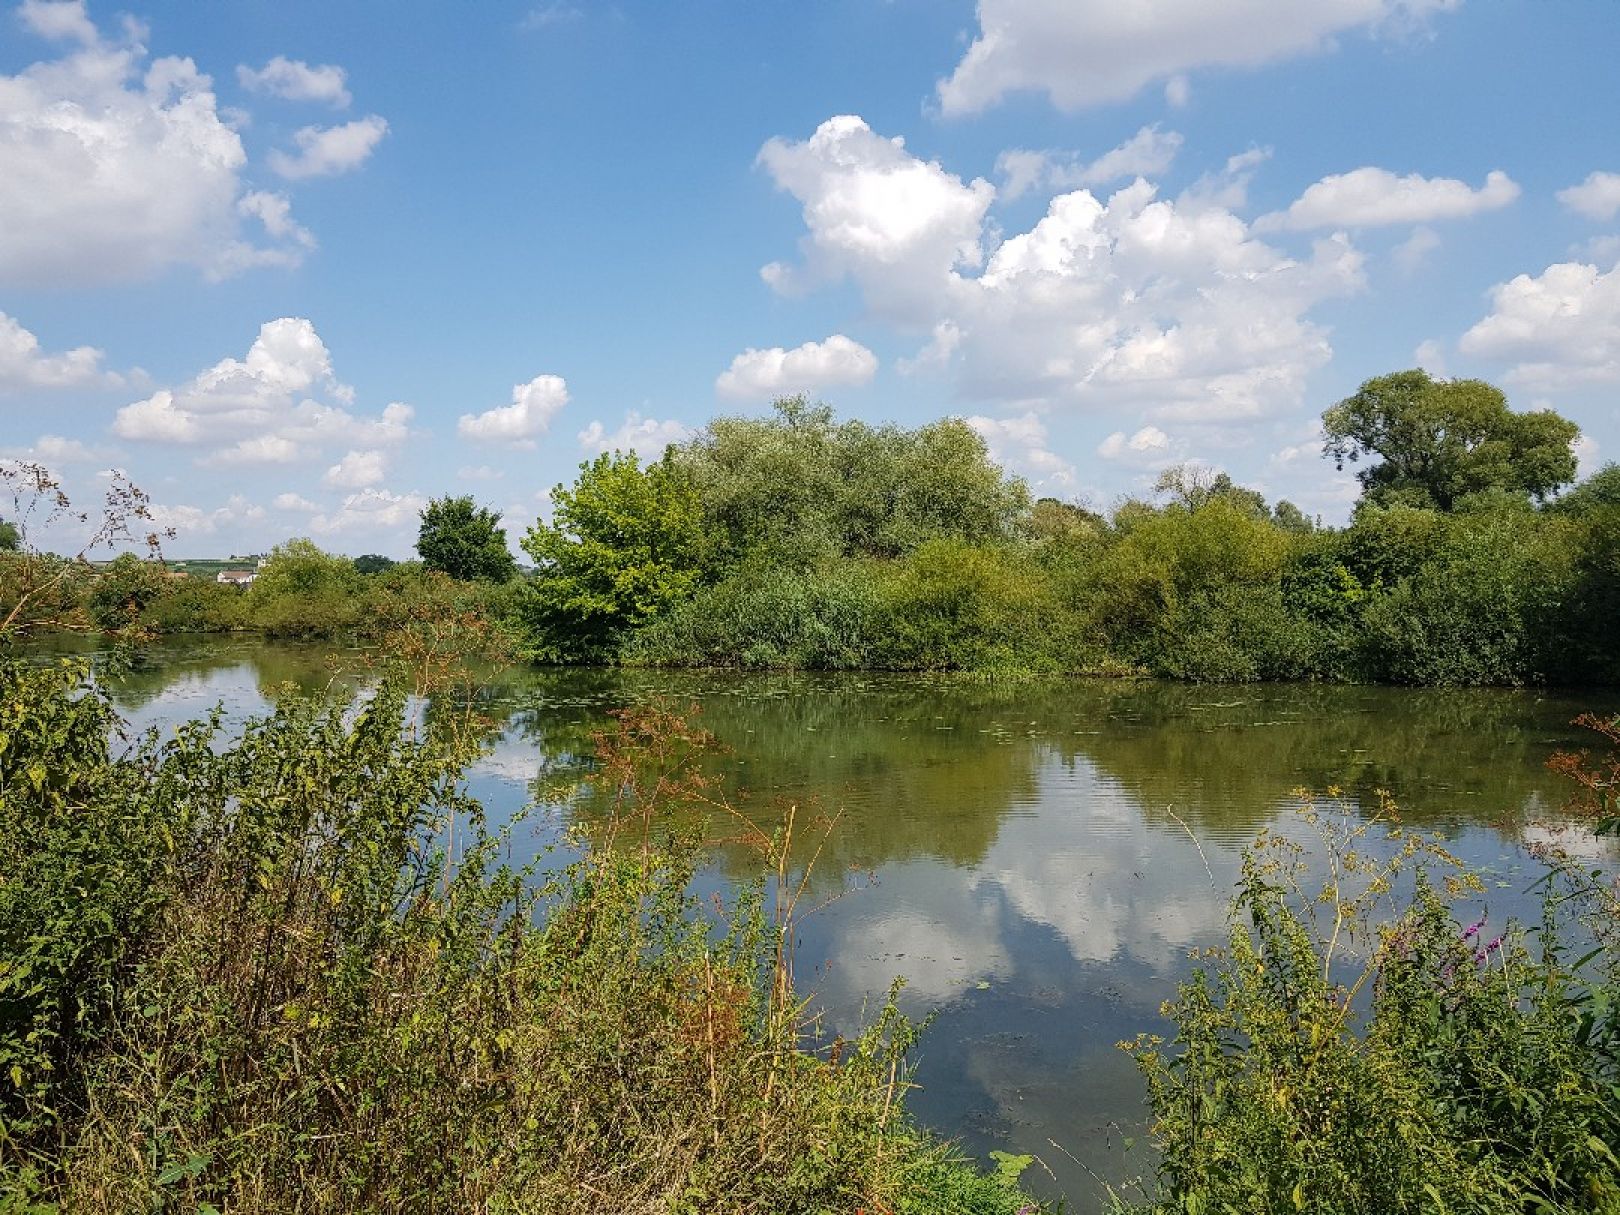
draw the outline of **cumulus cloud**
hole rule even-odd
[[[1620,381],[1620,264],[1604,273],[1594,264],[1561,263],[1550,266],[1539,276],[1523,274],[1490,290],[1492,311],[1464,334],[1458,348],[1466,354],[1513,363],[1506,376],[1510,381],[1533,389],[1549,391],[1579,384]]]
[[[98,38],[97,30],[88,16],[84,0],[24,0],[17,10],[17,16],[24,26],[40,37],[52,40],[66,40],[88,45],[95,43]]]
[[[346,86],[346,72],[342,67],[330,64],[314,66],[278,55],[267,62],[263,68],[254,69],[246,65],[239,65],[236,70],[238,81],[248,91],[268,94],[288,100],[320,102],[339,108],[346,108],[353,100]]]
[[[803,243],[805,266],[797,271],[775,262],[761,270],[766,281],[781,291],[853,274],[863,279],[873,306],[884,312],[907,312],[925,302],[928,292],[942,288],[955,267],[980,265],[983,221],[996,191],[982,178],[966,184],[934,162],[923,162],[906,152],[903,139],[878,136],[859,116],[838,116],[823,122],[809,140],[797,143],[778,138],[768,141],[757,158],[778,187],[801,201],[808,234]]]
[[[428,499],[413,491],[402,494],[379,488],[367,488],[347,496],[335,511],[314,515],[310,521],[311,531],[320,534],[356,533],[376,537],[406,529],[414,530]]]
[[[1444,378],[1448,375],[1448,363],[1444,349],[1440,342],[1434,339],[1425,339],[1415,349],[1413,355],[1415,365],[1428,371],[1434,376]]]
[[[1260,217],[1255,226],[1258,230],[1372,227],[1463,218],[1509,205],[1520,195],[1520,187],[1502,171],[1491,171],[1482,186],[1476,190],[1457,178],[1426,178],[1416,173],[1401,177],[1381,168],[1363,167],[1344,174],[1330,175],[1311,185],[1284,211]]]
[[[1613,219],[1620,210],[1620,174],[1607,172],[1594,171],[1580,184],[1558,191],[1557,198],[1567,208],[1590,219],[1602,222]]]
[[[1106,437],[1096,450],[1105,459],[1116,460],[1135,457],[1139,460],[1152,461],[1166,457],[1169,451],[1169,437],[1165,432],[1149,424],[1128,437],[1123,431],[1115,432]]]
[[[1108,0],[978,0],[978,33],[952,75],[937,84],[938,103],[947,116],[981,111],[1015,91],[1044,92],[1053,104],[1066,110],[1126,100],[1151,83],[1164,81],[1171,105],[1186,103],[1186,72],[1202,68],[1248,68],[1328,48],[1337,34],[1375,29],[1393,19],[1421,22],[1431,11],[1454,8],[1461,0],[1315,0],[1307,5],[1288,0],[1237,0],[1213,5],[1206,0],[1159,0],[1151,5],[1113,3]]]
[[[1034,228],[1006,239],[985,259],[985,211],[995,191],[984,181],[968,184],[872,132],[861,119],[829,119],[804,143],[771,140],[760,158],[779,186],[803,202],[805,269],[766,268],[771,280],[847,277],[856,283],[874,313],[930,340],[902,370],[951,375],[963,396],[1023,408],[1063,405],[1146,409],[1155,419],[1231,420],[1298,403],[1306,376],[1331,357],[1326,331],[1307,315],[1324,298],[1358,290],[1363,284],[1361,256],[1341,237],[1318,241],[1308,259],[1291,258],[1255,238],[1245,221],[1223,207],[1215,190],[1178,200],[1159,199],[1154,186],[1140,180],[1102,200],[1085,189],[1057,196]],[[1245,154],[1232,175],[1245,173],[1255,155]]]
[[[178,504],[152,504],[149,508],[153,525],[160,529],[172,529],[177,537],[183,538],[188,535],[211,534],[263,519],[266,513],[263,507],[240,495],[232,495],[225,505],[209,510],[194,505]]]
[[[661,420],[643,417],[639,412],[630,411],[621,425],[610,433],[601,421],[594,420],[578,434],[579,444],[587,451],[599,454],[610,451],[635,452],[646,460],[659,458],[667,446],[683,442],[692,435],[690,428],[677,420]]]
[[[984,439],[991,456],[998,463],[1024,476],[1038,488],[1073,486],[1077,477],[1071,463],[1050,449],[1047,429],[1043,420],[1032,411],[1019,416],[997,419],[979,415],[969,416],[966,423]]]
[[[46,354],[35,335],[6,313],[0,311],[0,393],[31,389],[52,389],[94,387],[116,387],[124,382],[122,377],[102,370],[102,352],[89,346],[77,347],[58,354]]]
[[[1402,274],[1409,276],[1416,273],[1423,265],[1431,253],[1441,245],[1440,237],[1431,228],[1420,226],[1412,231],[1408,238],[1392,251],[1392,259]]]
[[[258,244],[244,237],[241,174],[246,159],[240,139],[218,109],[211,81],[189,58],[167,57],[149,61],[137,28],[126,24],[125,42],[101,39],[81,4],[33,2],[19,10],[24,24],[38,35],[69,43],[61,58],[34,63],[13,76],[0,75],[0,286],[83,285],[140,280],[176,265],[191,265],[217,277],[255,265],[296,263],[309,246],[292,227]]]
[[[317,504],[294,492],[283,492],[275,497],[272,504],[275,509],[281,511],[304,513],[313,513],[320,509]]]
[[[536,437],[547,430],[552,419],[570,400],[565,380],[561,376],[542,374],[524,384],[513,386],[511,405],[492,409],[480,414],[462,415],[458,422],[458,434],[465,438],[482,441],[507,443],[514,446],[532,447]]]
[[[406,439],[414,412],[408,404],[391,403],[374,417],[352,413],[353,390],[336,379],[327,347],[306,318],[281,318],[264,324],[244,359],[226,358],[182,385],[158,391],[117,411],[112,431],[125,439],[190,446],[199,449],[199,461],[220,464],[285,464],[313,458],[332,447],[394,445]]]
[[[728,370],[717,378],[716,391],[722,398],[744,401],[760,401],[801,393],[815,393],[828,388],[862,385],[871,381],[878,368],[878,359],[868,348],[841,334],[834,334],[823,342],[807,342],[792,350],[776,347],[765,349],[750,348],[735,357]]]
[[[347,489],[361,489],[379,484],[385,479],[387,456],[383,450],[351,450],[327,470],[323,478],[324,483],[330,486]]]
[[[996,160],[996,171],[1003,181],[999,194],[1004,201],[1011,201],[1034,189],[1056,190],[1104,184],[1129,177],[1151,177],[1164,172],[1172,163],[1183,142],[1180,133],[1161,131],[1156,124],[1142,127],[1134,136],[1092,161],[1083,161],[1071,153],[1015,149],[1002,152]]]
[[[299,151],[293,155],[279,149],[272,150],[267,159],[268,166],[282,177],[293,180],[342,174],[357,168],[369,157],[388,130],[387,121],[375,114],[351,122],[331,127],[305,126],[293,135]]]

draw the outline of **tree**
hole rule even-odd
[[[1365,501],[1378,505],[1401,503],[1449,511],[1466,495],[1495,489],[1540,500],[1575,479],[1576,461],[1572,448],[1580,428],[1550,410],[1513,413],[1500,389],[1479,380],[1436,380],[1418,368],[1367,380],[1356,394],[1329,408],[1323,415],[1324,451],[1340,467],[1374,457],[1380,461],[1358,471]]]
[[[1550,508],[1561,514],[1576,516],[1588,516],[1600,511],[1620,509],[1620,464],[1609,462],[1575,487],[1560,496]]]
[[[378,554],[365,554],[353,559],[353,563],[356,571],[362,574],[372,574],[385,572],[395,567],[398,563],[391,558]]]
[[[719,417],[689,443],[675,449],[675,459],[690,470],[718,546],[717,557],[727,565],[766,562],[802,566],[842,557],[898,557],[933,538],[954,538],[970,543],[990,543],[1010,537],[1029,506],[1028,490],[1022,482],[1007,477],[989,457],[983,438],[960,419],[945,419],[913,429],[836,420],[831,409],[796,396],[776,401],[774,418]]]
[[[21,546],[21,534],[15,525],[8,521],[0,519],[0,551],[9,552],[14,552],[19,550]]]
[[[516,574],[516,563],[509,550],[504,530],[500,527],[501,513],[478,507],[471,496],[447,497],[432,499],[423,510],[416,548],[427,570],[442,572],[457,580],[509,581]]]
[[[643,469],[635,453],[614,452],[582,464],[574,486],[553,489],[553,523],[536,522],[525,535],[521,546],[537,562],[537,574],[527,585],[522,607],[535,651],[542,657],[561,660],[608,659],[624,633],[654,618],[691,594],[697,587],[708,547],[699,499],[690,474],[669,455]]]

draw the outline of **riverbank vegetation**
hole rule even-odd
[[[1548,850],[1541,923],[1529,927],[1459,910],[1480,905],[1482,881],[1436,844],[1399,829],[1382,813],[1347,823],[1308,805],[1305,817],[1321,831],[1319,848],[1264,834],[1246,855],[1226,948],[1210,955],[1165,1009],[1173,1037],[1148,1034],[1126,1044],[1147,1081],[1153,1139],[1161,1153],[1156,1188],[1139,1212],[1233,1211],[1562,1213],[1620,1211],[1620,905],[1612,878]],[[1319,892],[1309,878],[1325,868],[1331,877]]]
[[[478,748],[479,724],[445,695],[419,720],[394,682],[355,703],[292,702],[230,740],[209,720],[130,740],[84,666],[0,664],[0,1209],[9,1212],[251,1211],[804,1212],[1032,1212],[1007,1169],[983,1175],[917,1128],[905,1114],[906,1053],[917,1032],[890,1004],[854,1039],[819,1040],[791,981],[793,873],[766,864],[783,886],[749,885],[721,905],[694,897],[700,840],[664,831],[669,802],[702,789],[636,780],[648,747],[676,747],[690,738],[630,723],[598,746],[598,761],[620,809],[606,833],[571,838],[543,867],[511,865],[508,830],[490,830],[459,776]]]
[[[431,598],[500,622],[535,661],[676,666],[1136,674],[1204,681],[1313,680],[1439,685],[1615,683],[1620,673],[1620,466],[1611,464],[1575,485],[1575,426],[1550,411],[1514,413],[1499,390],[1479,381],[1437,381],[1418,370],[1376,378],[1323,415],[1324,455],[1357,469],[1363,492],[1347,527],[1328,527],[1204,467],[1169,468],[1150,497],[1124,499],[1106,511],[1030,494],[1022,481],[1005,474],[969,425],[953,418],[912,429],[837,420],[828,408],[785,399],[768,418],[721,418],[651,462],[615,451],[582,465],[576,482],[552,491],[552,515],[520,538],[533,569],[514,578],[499,517],[466,498],[437,499],[424,512],[417,562],[348,561],[296,539],[275,549],[248,590],[170,577],[160,564],[127,557],[66,580],[61,608],[103,628],[168,632],[252,629],[276,636],[329,637],[386,630],[403,601]]]

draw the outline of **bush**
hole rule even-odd
[[[881,570],[870,564],[840,563],[803,573],[772,565],[748,566],[703,589],[636,634],[623,651],[624,661],[639,665],[690,665],[755,669],[852,670],[877,666],[891,620],[881,587]]]
[[[1465,929],[1452,913],[1452,898],[1483,887],[1444,853],[1396,830],[1382,846],[1363,828],[1323,831],[1333,879],[1318,899],[1302,893],[1305,866],[1297,846],[1266,836],[1246,857],[1228,945],[1165,1009],[1177,1032],[1171,1045],[1147,1035],[1128,1045],[1148,1082],[1154,1137],[1162,1153],[1154,1211],[1495,1212],[1620,1211],[1620,1163],[1609,1146],[1620,1139],[1620,1106],[1612,1041],[1589,1033],[1576,1010],[1594,1001],[1607,1008],[1619,992],[1611,966],[1596,993],[1563,948],[1581,935],[1560,919],[1563,897],[1550,897],[1538,953],[1513,925],[1495,935],[1480,920]],[[1411,894],[1405,913],[1379,926],[1371,913],[1404,879]]]

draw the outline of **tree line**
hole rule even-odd
[[[957,418],[909,428],[838,419],[827,406],[787,398],[767,417],[722,417],[652,461],[614,451],[582,464],[573,483],[552,490],[552,519],[533,524],[519,541],[534,568],[520,574],[498,514],[467,497],[439,497],[421,513],[417,562],[340,558],[299,539],[276,548],[251,590],[175,583],[133,557],[122,559],[84,590],[86,608],[102,627],[142,626],[161,631],[252,627],[273,635],[328,636],[367,627],[390,597],[443,596],[500,620],[526,655],[539,662],[774,668],[1136,673],[1195,680],[1311,679],[1447,685],[1614,681],[1620,674],[1620,466],[1610,464],[1576,485],[1576,425],[1552,411],[1515,412],[1496,387],[1478,380],[1437,380],[1417,369],[1374,378],[1323,414],[1324,457],[1356,469],[1362,491],[1348,526],[1324,528],[1287,500],[1273,504],[1222,474],[1189,465],[1166,471],[1152,496],[1124,499],[1107,512],[1032,494],[992,460],[981,437]]]

